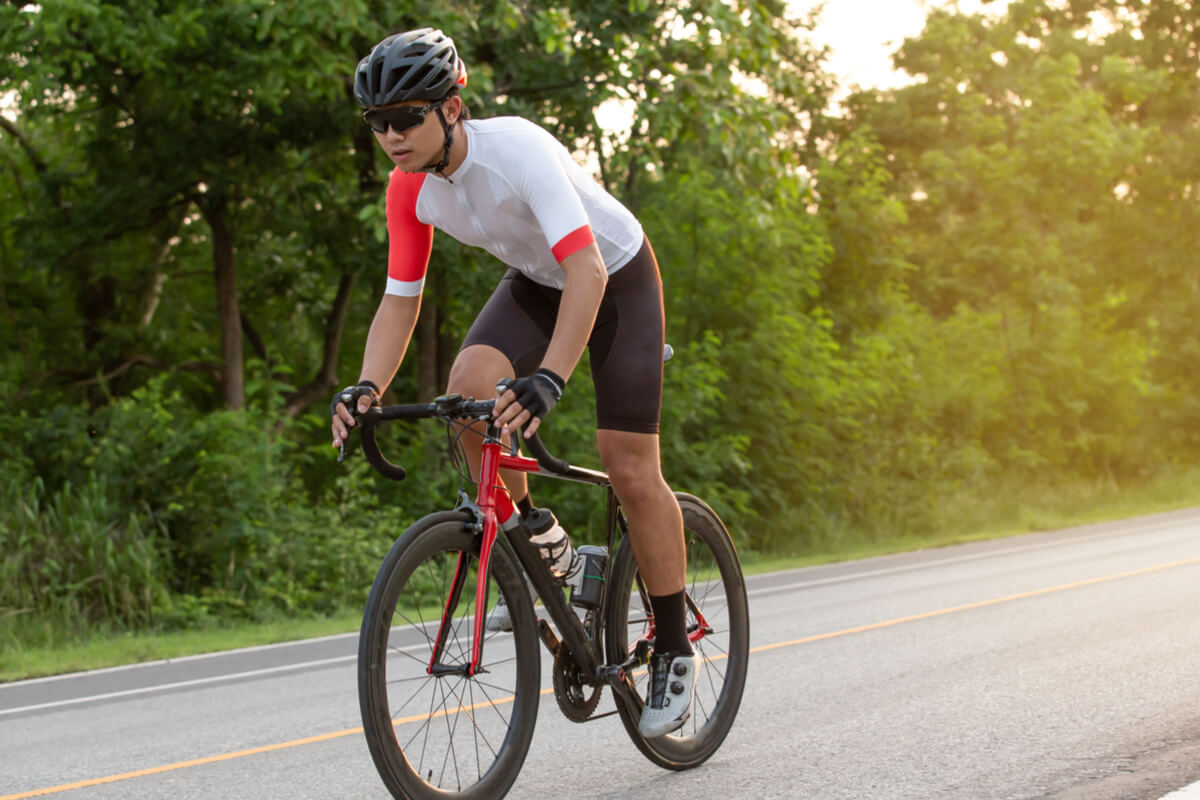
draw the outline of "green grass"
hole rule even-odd
[[[110,631],[97,631],[85,636],[67,636],[56,630],[43,628],[35,632],[24,628],[22,639],[35,638],[45,643],[23,647],[13,630],[3,640],[3,649],[0,653],[0,681],[6,681],[164,659],[356,631],[361,621],[361,611],[354,610],[327,617],[285,620],[254,624],[235,624],[207,627],[199,630],[162,633],[118,633]]]
[[[742,554],[745,572],[751,574],[1009,536],[1131,517],[1200,505],[1200,468],[1161,477],[1136,487],[1119,488],[1107,482],[1080,482],[1064,486],[992,486],[984,497],[972,492],[945,498],[939,504],[929,529],[873,539],[849,533],[816,552],[766,554],[747,552]],[[332,616],[281,620],[255,624],[231,624],[170,633],[118,633],[100,630],[84,636],[69,635],[32,621],[0,620],[0,682],[357,631],[362,610],[350,609]]]
[[[1158,477],[1135,487],[1118,487],[1109,481],[1075,482],[1064,485],[990,485],[987,494],[966,491],[945,498],[939,503],[928,529],[902,532],[883,538],[867,538],[851,532],[817,552],[764,554],[754,553],[742,554],[745,573],[750,574],[954,545],[968,542],[1009,537],[1039,531],[1054,530],[1200,506],[1200,468]]]

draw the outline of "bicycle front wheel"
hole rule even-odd
[[[471,518],[467,513],[447,512],[419,520],[398,539],[384,560],[368,596],[359,643],[358,672],[360,706],[369,749],[383,782],[396,798],[451,798],[493,800],[506,794],[521,769],[532,737],[539,698],[540,655],[531,603],[506,548],[495,546],[490,562],[487,597],[493,602],[502,595],[511,613],[512,632],[485,633],[481,662],[475,675],[465,674],[470,663],[478,567],[478,537],[468,528]],[[444,643],[435,658],[435,649],[448,599]],[[456,577],[463,587],[456,600],[450,600]]]
[[[653,762],[667,769],[682,770],[698,766],[714,754],[729,732],[739,708],[747,672],[749,649],[749,615],[744,579],[734,546],[720,518],[703,501],[685,493],[677,493],[684,524],[687,564],[688,629],[693,642],[702,664],[696,683],[693,713],[681,729],[670,735],[648,739],[638,732],[640,708],[635,711],[617,702],[621,719],[636,747]],[[648,595],[640,579],[628,536],[618,550],[610,578],[605,633],[608,661],[620,664],[634,652],[638,641],[651,636],[652,623]],[[644,666],[632,675],[639,696],[645,699],[650,678]]]

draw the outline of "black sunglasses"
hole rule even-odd
[[[441,106],[443,101],[438,101],[422,107],[399,106],[390,108],[372,109],[363,112],[363,118],[372,130],[378,133],[386,133],[389,126],[397,133],[411,129],[423,123],[427,114]]]

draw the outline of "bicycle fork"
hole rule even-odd
[[[475,615],[472,625],[471,655],[469,664],[447,668],[439,664],[446,638],[452,628],[454,613],[467,586],[470,563],[470,554],[460,554],[427,671],[430,675],[460,673],[473,677],[480,669],[487,604],[487,580],[490,573],[492,556],[500,530],[496,503],[504,489],[499,482],[499,468],[534,473],[541,470],[536,460],[504,452],[495,427],[489,423],[482,448],[482,457],[476,505],[481,515],[477,583],[475,589]],[[547,570],[538,550],[519,532],[509,537],[510,545],[563,637],[564,641],[583,673],[601,680],[600,665],[578,620],[568,606]],[[560,645],[552,631],[544,628],[540,637],[553,651]]]
[[[513,460],[517,458],[503,456],[499,443],[493,439],[494,428],[489,422],[488,434],[484,444],[476,505],[482,515],[479,548],[477,578],[475,589],[475,614],[472,622],[471,655],[469,663],[463,666],[447,667],[439,663],[447,636],[453,625],[453,618],[467,584],[471,558],[468,552],[460,553],[426,673],[433,675],[460,673],[470,676],[477,674],[482,655],[483,629],[486,616],[487,588],[491,557],[499,530],[495,498],[496,494],[503,491],[498,482],[498,470],[502,459]],[[528,459],[519,459],[531,463],[536,471],[536,463]],[[504,465],[519,468],[525,465]]]

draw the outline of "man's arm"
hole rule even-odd
[[[608,279],[607,271],[595,242],[567,257],[560,263],[566,278],[553,334],[541,366],[551,370],[566,380],[571,375],[583,353],[591,334]]]
[[[564,380],[568,379],[580,359],[590,337],[607,282],[607,271],[597,245],[593,242],[563,259],[561,266],[566,274],[566,279],[553,334],[541,366],[555,373]],[[527,424],[526,436],[536,432],[541,420],[536,418],[530,421],[530,414],[514,401],[516,395],[510,391],[504,393],[497,402],[495,417],[506,437],[510,428]]]
[[[375,315],[367,337],[359,381],[369,381],[382,389],[389,385],[397,370],[407,349],[419,314],[420,296],[404,296],[385,294]],[[349,435],[349,429],[355,425],[353,414],[340,402],[336,407],[336,414],[332,419],[333,447],[339,447]],[[371,400],[366,396],[359,396],[357,409],[360,413],[370,408]]]

